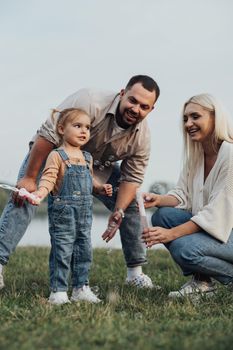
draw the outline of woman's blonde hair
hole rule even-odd
[[[215,126],[213,138],[213,148],[217,148],[217,144],[222,141],[233,143],[233,127],[232,122],[228,114],[224,109],[220,102],[216,100],[216,98],[209,94],[204,93],[192,97],[185,102],[182,113],[182,123],[186,106],[190,103],[198,104],[205,109],[212,112],[215,122]],[[182,124],[184,142],[184,162],[189,169],[193,169],[197,164],[198,160],[203,152],[202,146],[199,142],[195,142],[191,140],[184,127],[184,124]]]
[[[89,116],[84,110],[77,108],[68,108],[60,111],[56,109],[53,109],[52,112],[51,117],[52,119],[55,123],[55,130],[59,138],[59,142],[61,145],[62,140],[62,136],[59,132],[59,126],[65,126],[67,122],[71,122],[81,115],[82,114]],[[58,113],[58,117],[57,115]]]

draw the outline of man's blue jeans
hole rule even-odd
[[[137,206],[136,200],[131,202],[131,203],[125,211],[125,216],[122,221],[120,228],[120,234],[122,246],[123,251],[126,263],[128,267],[132,267],[142,265],[147,262],[146,257],[146,249],[145,245],[142,241],[141,237],[143,229],[140,220],[139,212]],[[112,197],[105,196],[99,195],[93,195],[97,198],[111,211],[115,210],[114,209],[119,185],[120,173],[120,168],[118,164],[115,165],[113,172],[107,182],[112,184],[113,189],[113,193]]]
[[[0,220],[0,263],[4,265],[8,262],[10,255],[15,249],[18,243],[23,236],[35,212],[36,208],[27,202],[20,208],[15,206],[11,199],[10,199],[4,210]],[[146,263],[146,250],[144,245],[141,240],[142,228],[135,200],[129,206],[125,212],[125,217],[122,222],[120,229],[121,241],[124,255],[127,266],[130,267],[141,265]],[[101,196],[96,196],[110,211],[114,210],[117,191],[119,185],[120,171],[118,164],[117,163],[108,182],[112,184],[114,191],[113,197]],[[29,154],[28,154],[25,159],[20,170],[18,178],[23,177],[27,166]]]
[[[185,276],[196,273],[200,273],[214,278],[223,284],[227,284],[233,280],[233,229],[227,243],[223,243],[203,231],[180,237],[165,245],[175,261],[181,268]],[[157,210],[152,217],[152,225],[167,228],[171,228],[189,221],[192,216],[192,213],[180,209],[168,207],[164,207]]]
[[[10,255],[15,249],[20,240],[23,236],[32,218],[35,213],[36,207],[31,205],[27,202],[21,207],[16,207],[13,202],[10,194],[9,201],[5,207],[1,216],[0,223],[0,263],[3,265],[7,264]],[[29,157],[29,152],[23,162],[18,175],[18,179],[23,177],[27,166]]]

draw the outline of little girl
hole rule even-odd
[[[92,190],[99,194],[112,195],[112,186],[108,184],[101,185],[94,179],[92,179],[92,158],[89,153],[81,150],[81,147],[87,143],[90,137],[90,118],[85,112],[79,109],[71,108],[59,112],[55,111],[52,113],[59,113],[56,129],[61,141],[60,147],[54,150],[49,154],[37,191],[33,193],[38,197],[36,201],[28,199],[32,204],[37,205],[50,193],[48,202],[49,231],[51,238],[51,249],[49,261],[50,273],[50,283],[51,293],[49,299],[50,304],[62,304],[70,302],[67,295],[69,274],[71,270],[72,284],[72,292],[71,301],[85,300],[97,304],[100,300],[91,290],[88,284],[88,275],[92,259],[91,236],[92,212]]]

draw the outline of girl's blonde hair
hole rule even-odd
[[[55,122],[56,126],[55,125],[55,130],[59,138],[59,143],[63,142],[62,141],[62,137],[60,133],[59,132],[59,126],[63,126],[63,127],[67,124],[65,123],[71,122],[81,115],[82,114],[89,116],[84,110],[77,108],[68,108],[61,111],[54,109],[52,111],[51,117],[54,122]],[[58,118],[57,116],[58,113]]]
[[[215,125],[213,141],[213,149],[217,148],[217,144],[222,141],[233,143],[233,127],[232,122],[228,114],[224,109],[220,102],[216,100],[217,99],[210,94],[204,93],[199,95],[194,96],[185,102],[182,113],[182,123],[186,106],[190,103],[198,104],[205,109],[213,113],[213,116],[215,120]],[[191,139],[185,130],[183,123],[182,125],[184,142],[184,163],[190,170],[193,169],[194,170],[198,161],[200,157],[203,152],[202,146],[199,142],[195,142],[191,140]]]

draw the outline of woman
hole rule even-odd
[[[208,94],[202,94],[190,98],[185,104],[183,110],[184,160],[184,167],[176,188],[165,195],[160,195],[149,193],[143,194],[146,208],[155,206],[160,208],[152,215],[152,227],[144,230],[143,239],[148,247],[161,243],[165,244],[174,260],[181,268],[184,275],[192,275],[192,279],[182,286],[180,290],[169,293],[170,298],[198,294],[212,293],[216,288],[211,277],[225,285],[232,284],[233,278],[233,154],[233,130],[228,117],[214,97]]]

